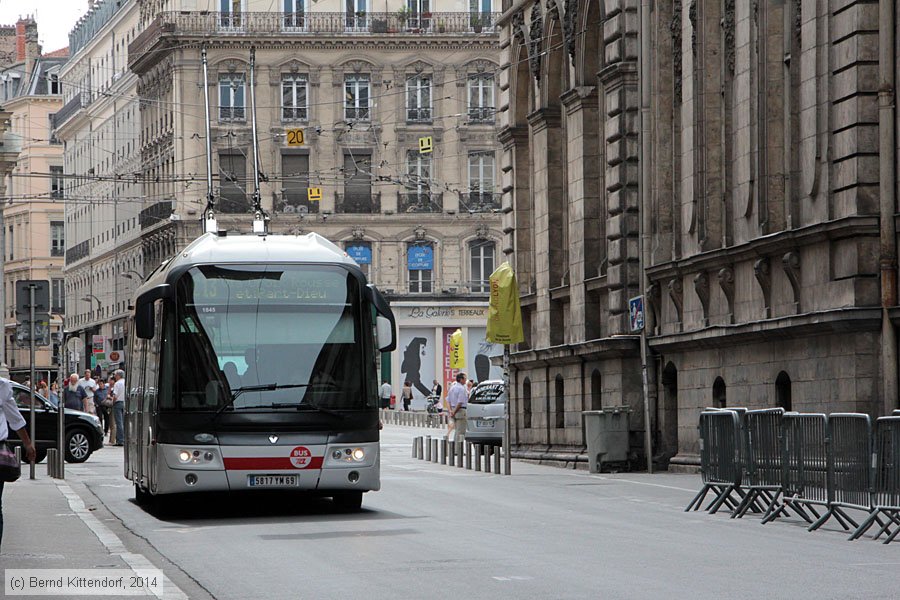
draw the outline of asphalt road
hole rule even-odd
[[[169,562],[162,566],[173,581],[190,581],[184,592],[191,598],[205,592],[218,599],[343,598],[537,598],[791,598],[898,598],[897,568],[900,563],[900,543],[886,546],[868,539],[850,543],[834,523],[809,534],[801,522],[790,519],[762,526],[756,516],[734,521],[725,514],[683,513],[683,509],[699,487],[699,477],[688,475],[598,475],[513,462],[513,477],[471,472],[410,459],[410,439],[420,431],[401,427],[386,427],[382,445],[382,492],[366,494],[361,514],[335,514],[328,499],[254,497],[234,501],[218,496],[188,503],[163,519],[134,504],[132,487],[122,478],[121,448],[105,448],[86,464],[69,467],[67,475],[88,503],[100,503],[122,522],[123,535],[141,538],[151,560],[157,552]]]

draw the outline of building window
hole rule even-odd
[[[346,243],[345,249],[350,258],[357,262],[367,279],[370,279],[370,272],[372,261],[372,251],[371,242],[365,241],[353,241]]]
[[[345,0],[346,12],[346,28],[350,30],[365,30],[367,27],[367,20],[366,16],[367,8],[367,0]]]
[[[305,0],[284,0],[283,6],[284,8],[284,25],[286,29],[301,29],[305,27]]]
[[[308,104],[307,100],[308,86],[307,75],[282,75],[282,121],[306,121],[308,118]]]
[[[65,314],[65,292],[64,279],[60,278],[53,278],[51,281],[51,312],[58,314]]]
[[[243,74],[227,74],[219,76],[219,121],[245,121],[245,82]]]
[[[14,260],[14,249],[15,245],[14,234],[14,226],[10,225],[8,228],[8,241],[9,239],[8,250],[9,260]]]
[[[484,74],[477,75],[470,75],[468,79],[468,121],[474,123],[493,123],[495,111],[494,100],[494,75]]]
[[[220,25],[222,29],[240,29],[242,25],[242,0],[220,0]]]
[[[596,369],[592,372],[591,379],[591,411],[598,411],[602,409],[602,380],[600,371]]]
[[[561,375],[557,374],[555,378],[555,427],[561,429],[565,427],[565,404],[564,381]]]
[[[783,408],[787,412],[792,411],[792,403],[791,380],[787,372],[781,371],[778,375],[775,382],[776,394],[776,406]]]
[[[49,94],[54,95],[61,95],[61,87],[58,75],[56,74],[51,74],[48,79],[49,86]]]
[[[370,80],[368,75],[350,75],[345,78],[345,120],[350,121],[366,121],[370,119],[369,98],[370,100]]]
[[[469,244],[470,262],[470,271],[471,277],[470,288],[473,293],[485,293],[489,292],[489,278],[494,269],[495,244],[491,241],[485,240],[478,240]]]
[[[433,279],[434,251],[433,244],[416,242],[409,244],[407,254],[409,281],[409,293],[433,293]]]
[[[726,385],[722,377],[717,377],[713,384],[712,393],[712,407],[723,409],[727,407],[726,399]]]
[[[407,181],[405,186],[409,192],[414,193],[420,197],[429,195],[432,164],[432,159],[430,155],[423,155],[414,149],[407,152]]]
[[[51,235],[51,242],[50,255],[53,257],[64,256],[65,244],[65,240],[64,233],[65,225],[63,221],[51,221],[50,225]]]
[[[250,207],[246,192],[246,159],[242,153],[220,153],[219,158],[219,173],[220,189],[219,210],[224,213],[249,213]]]
[[[432,82],[430,77],[417,75],[415,76],[409,76],[406,81],[407,109],[406,118],[407,122],[431,122],[432,118],[432,110],[431,106],[432,98],[431,88]]]
[[[473,211],[481,211],[493,206],[494,176],[494,152],[471,152],[468,156],[469,189],[468,210]]]
[[[532,428],[532,396],[530,379],[526,377],[523,382],[523,400],[522,404],[523,408],[523,428],[528,429]]]
[[[292,213],[317,213],[319,208],[319,202],[308,200],[309,174],[309,156],[305,154],[282,154],[282,203],[278,208],[279,212]]]
[[[56,199],[63,198],[63,167],[59,166],[49,166],[50,180],[50,197]]]

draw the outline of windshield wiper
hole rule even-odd
[[[280,385],[276,383],[271,383],[267,384],[264,384],[239,387],[233,390],[229,401],[217,410],[216,417],[233,404],[238,397],[245,392],[262,391],[271,391],[281,389],[300,388],[309,386],[306,384],[286,384]]]
[[[322,407],[316,403],[308,399],[307,399],[298,406],[298,410],[305,406],[307,406],[316,411],[325,414],[338,417],[343,419],[345,415],[341,413],[331,409]]]

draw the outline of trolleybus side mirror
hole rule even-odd
[[[170,293],[171,288],[169,284],[161,284],[150,289],[138,296],[135,302],[135,332],[138,338],[145,339],[152,339],[155,331],[154,304],[157,300],[168,297]]]
[[[378,349],[382,352],[389,352],[396,349],[396,329],[394,316],[387,301],[378,289],[374,285],[370,284],[366,286],[366,296],[375,308],[376,314],[376,338]]]

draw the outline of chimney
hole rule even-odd
[[[16,25],[17,29],[17,57],[19,61],[24,61],[24,68],[26,80],[31,78],[35,62],[41,56],[41,47],[38,42],[38,33],[36,21],[30,17],[28,18],[19,20]]]

